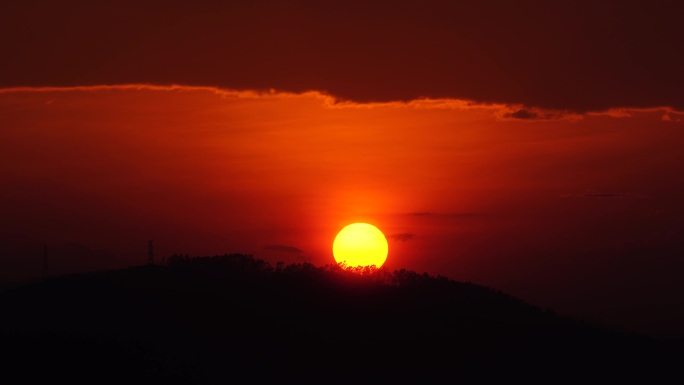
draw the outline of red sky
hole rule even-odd
[[[339,228],[356,220],[374,223],[389,236],[390,252],[386,267],[412,269],[491,286],[544,306],[648,330],[684,334],[681,311],[674,319],[668,309],[682,308],[683,194],[684,85],[680,6],[656,2],[478,2],[473,4],[448,2],[194,2],[190,5],[125,2],[25,2],[8,3],[0,16],[0,243],[0,282],[40,276],[43,244],[49,245],[53,273],[145,263],[148,239],[154,240],[158,258],[173,253],[200,255],[247,252],[270,261],[332,263],[331,242]]]

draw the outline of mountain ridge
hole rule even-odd
[[[406,382],[440,382],[443,377],[489,379],[515,378],[542,382],[562,373],[561,379],[600,375],[613,379],[676,375],[677,362],[682,356],[682,341],[661,341],[637,334],[613,331],[557,314],[491,288],[410,271],[367,268],[345,269],[336,265],[319,267],[306,263],[274,266],[244,253],[210,257],[173,256],[165,266],[153,265],[57,277],[0,292],[0,305],[6,311],[0,323],[0,336],[9,350],[15,352],[8,366],[17,378],[30,372],[32,381],[63,377],[75,382],[119,383],[124,381],[215,384],[237,378],[305,380],[331,382],[356,380]],[[45,370],[29,370],[36,364]]]

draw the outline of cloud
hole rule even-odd
[[[566,111],[554,110],[545,110],[537,108],[515,107],[502,107],[500,110],[500,115],[503,119],[526,120],[575,120],[583,118],[579,114]]]
[[[405,215],[421,217],[448,218],[467,218],[482,217],[487,215],[482,213],[467,212],[457,213],[421,212],[413,212]]]
[[[583,195],[584,197],[593,198],[605,199],[606,198],[642,198],[643,196],[638,194],[624,193],[599,192],[596,192],[592,193],[588,193]]]
[[[662,121],[671,122],[682,122],[683,120],[683,114],[674,112],[675,111],[667,111],[662,115],[661,119]]]
[[[283,245],[266,245],[263,250],[267,250],[279,252],[293,254],[304,254],[303,250],[293,246]]]
[[[397,234],[392,234],[387,237],[389,238],[398,241],[408,241],[414,238],[416,234],[410,233],[399,233]]]
[[[661,107],[639,108],[635,107],[629,108],[614,108],[603,111],[587,113],[588,115],[601,116],[607,116],[615,118],[630,118],[639,115],[647,115],[660,116],[661,121],[672,122],[681,122],[684,118],[684,112],[678,111],[666,106],[659,106]]]
[[[604,192],[590,192],[583,194],[563,194],[558,197],[565,198],[577,197],[582,198],[605,199],[636,199],[645,198],[646,196],[640,194],[630,193]]]
[[[629,196],[628,194],[620,193],[589,193],[584,195],[585,197],[596,198],[614,198],[625,197]]]
[[[522,108],[512,112],[504,114],[504,117],[518,119],[537,119],[540,117],[539,114],[528,109]]]
[[[549,119],[532,108],[554,111],[586,112],[620,108],[669,106],[678,111],[684,110],[684,55],[671,47],[680,47],[678,23],[684,16],[684,3],[669,3],[667,13],[655,4],[644,2],[601,3],[581,0],[571,8],[561,1],[540,6],[535,0],[461,2],[434,0],[423,3],[398,0],[389,7],[382,1],[349,2],[256,2],[240,7],[233,2],[195,1],[190,7],[169,4],[159,9],[151,3],[126,0],[115,2],[95,2],[86,7],[71,7],[55,2],[28,0],[4,6],[0,24],[0,47],[6,60],[0,61],[0,87],[33,86],[74,86],[141,83],[162,85],[179,84],[261,92],[272,90],[296,93],[318,90],[341,101],[367,102],[408,101],[424,98],[470,100],[477,102],[527,106],[509,113],[511,119]]]

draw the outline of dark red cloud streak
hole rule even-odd
[[[148,2],[130,1],[76,1],[54,2],[34,0],[4,4],[0,17],[0,87],[142,83],[206,85],[237,89],[322,90],[343,99],[362,101],[408,100],[421,97],[466,99],[581,112],[613,108],[667,106],[684,111],[684,61],[681,21],[684,17],[684,3],[652,1],[574,1],[570,2],[506,1],[375,1],[279,2],[239,1]]]

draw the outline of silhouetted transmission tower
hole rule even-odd
[[[44,248],[43,268],[43,277],[46,278],[47,278],[49,274],[48,265],[48,256],[47,245],[45,245]]]
[[[148,265],[152,265],[154,264],[153,249],[153,242],[154,241],[150,240],[148,242]]]

